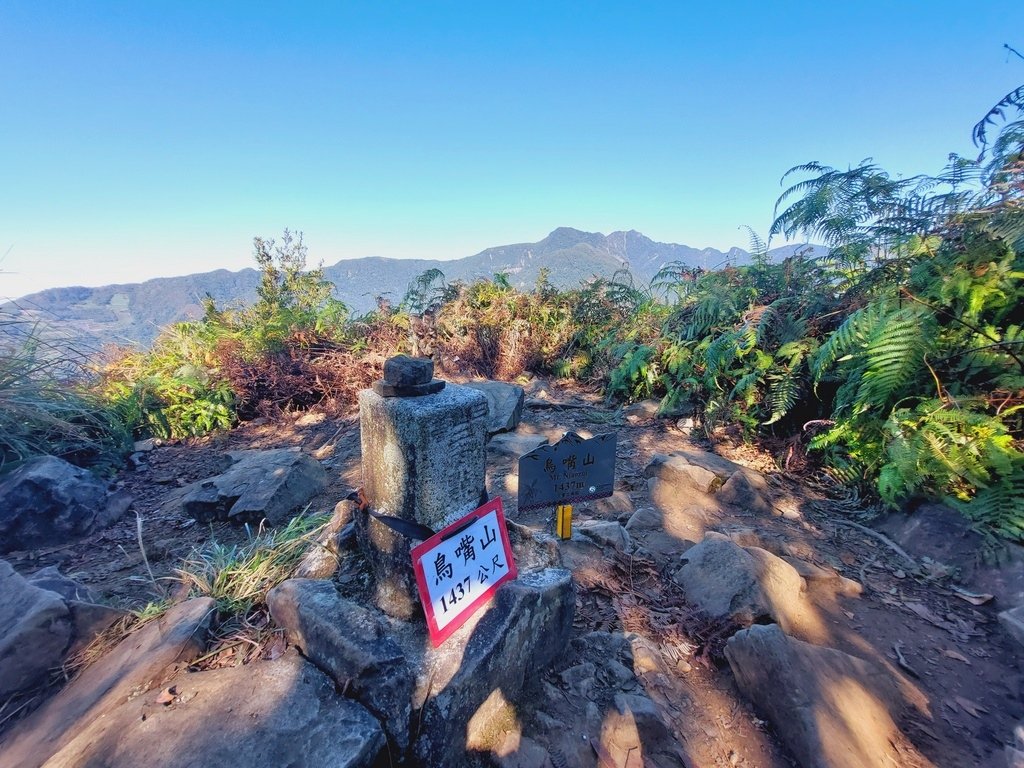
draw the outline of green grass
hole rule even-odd
[[[260,532],[243,544],[230,546],[213,541],[194,549],[175,571],[174,578],[188,588],[190,596],[207,596],[214,599],[221,614],[245,616],[264,603],[270,589],[289,578],[309,546],[329,519],[326,515],[307,516],[302,513],[281,529]]]

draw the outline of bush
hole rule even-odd
[[[130,444],[128,431],[116,414],[84,385],[87,373],[84,362],[42,342],[38,328],[28,328],[16,322],[0,322],[0,473],[9,471],[35,455],[54,455],[81,466],[93,466],[109,470],[120,463]]]

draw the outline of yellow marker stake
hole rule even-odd
[[[558,505],[556,508],[556,535],[562,539],[570,539],[572,534],[572,505]]]

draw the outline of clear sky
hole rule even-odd
[[[0,295],[15,296],[57,285],[93,285],[252,265],[251,237],[304,230],[312,261],[364,256],[451,258],[470,255],[488,246],[537,240],[559,225],[600,232],[635,228],[657,240],[723,248],[747,243],[741,224],[766,232],[784,170],[809,159],[843,167],[869,156],[896,173],[937,172],[951,151],[971,153],[970,128],[998,98],[1024,81],[1024,62],[1007,56],[1003,43],[1024,49],[1020,2],[618,2],[210,2],[2,0],[0,18]]]

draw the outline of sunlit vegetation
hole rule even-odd
[[[376,311],[354,318],[318,269],[308,270],[302,237],[286,231],[280,243],[256,237],[255,256],[262,280],[253,306],[218,307],[209,299],[202,319],[166,328],[150,351],[122,351],[103,366],[89,391],[61,379],[39,361],[30,342],[8,349],[0,362],[0,430],[5,467],[41,451],[79,458],[106,450],[129,434],[179,438],[229,428],[239,420],[314,407],[336,413],[353,406],[356,392],[378,377],[385,357],[400,352],[432,354],[446,373],[513,379],[530,372],[600,384],[611,403],[658,397],[663,414],[689,413],[709,437],[726,427],[767,446],[800,445],[833,477],[896,507],[915,497],[947,498],[986,530],[1024,541],[1024,286],[1024,87],[1007,95],[973,131],[979,158],[954,157],[937,176],[896,178],[867,160],[846,171],[811,162],[788,171],[770,234],[825,244],[827,253],[809,247],[776,264],[769,258],[767,244],[751,231],[753,263],[712,271],[668,263],[649,285],[636,285],[627,271],[568,290],[555,288],[543,273],[532,290],[516,290],[504,274],[469,284],[449,283],[438,269],[422,274],[395,308],[381,298]]]

